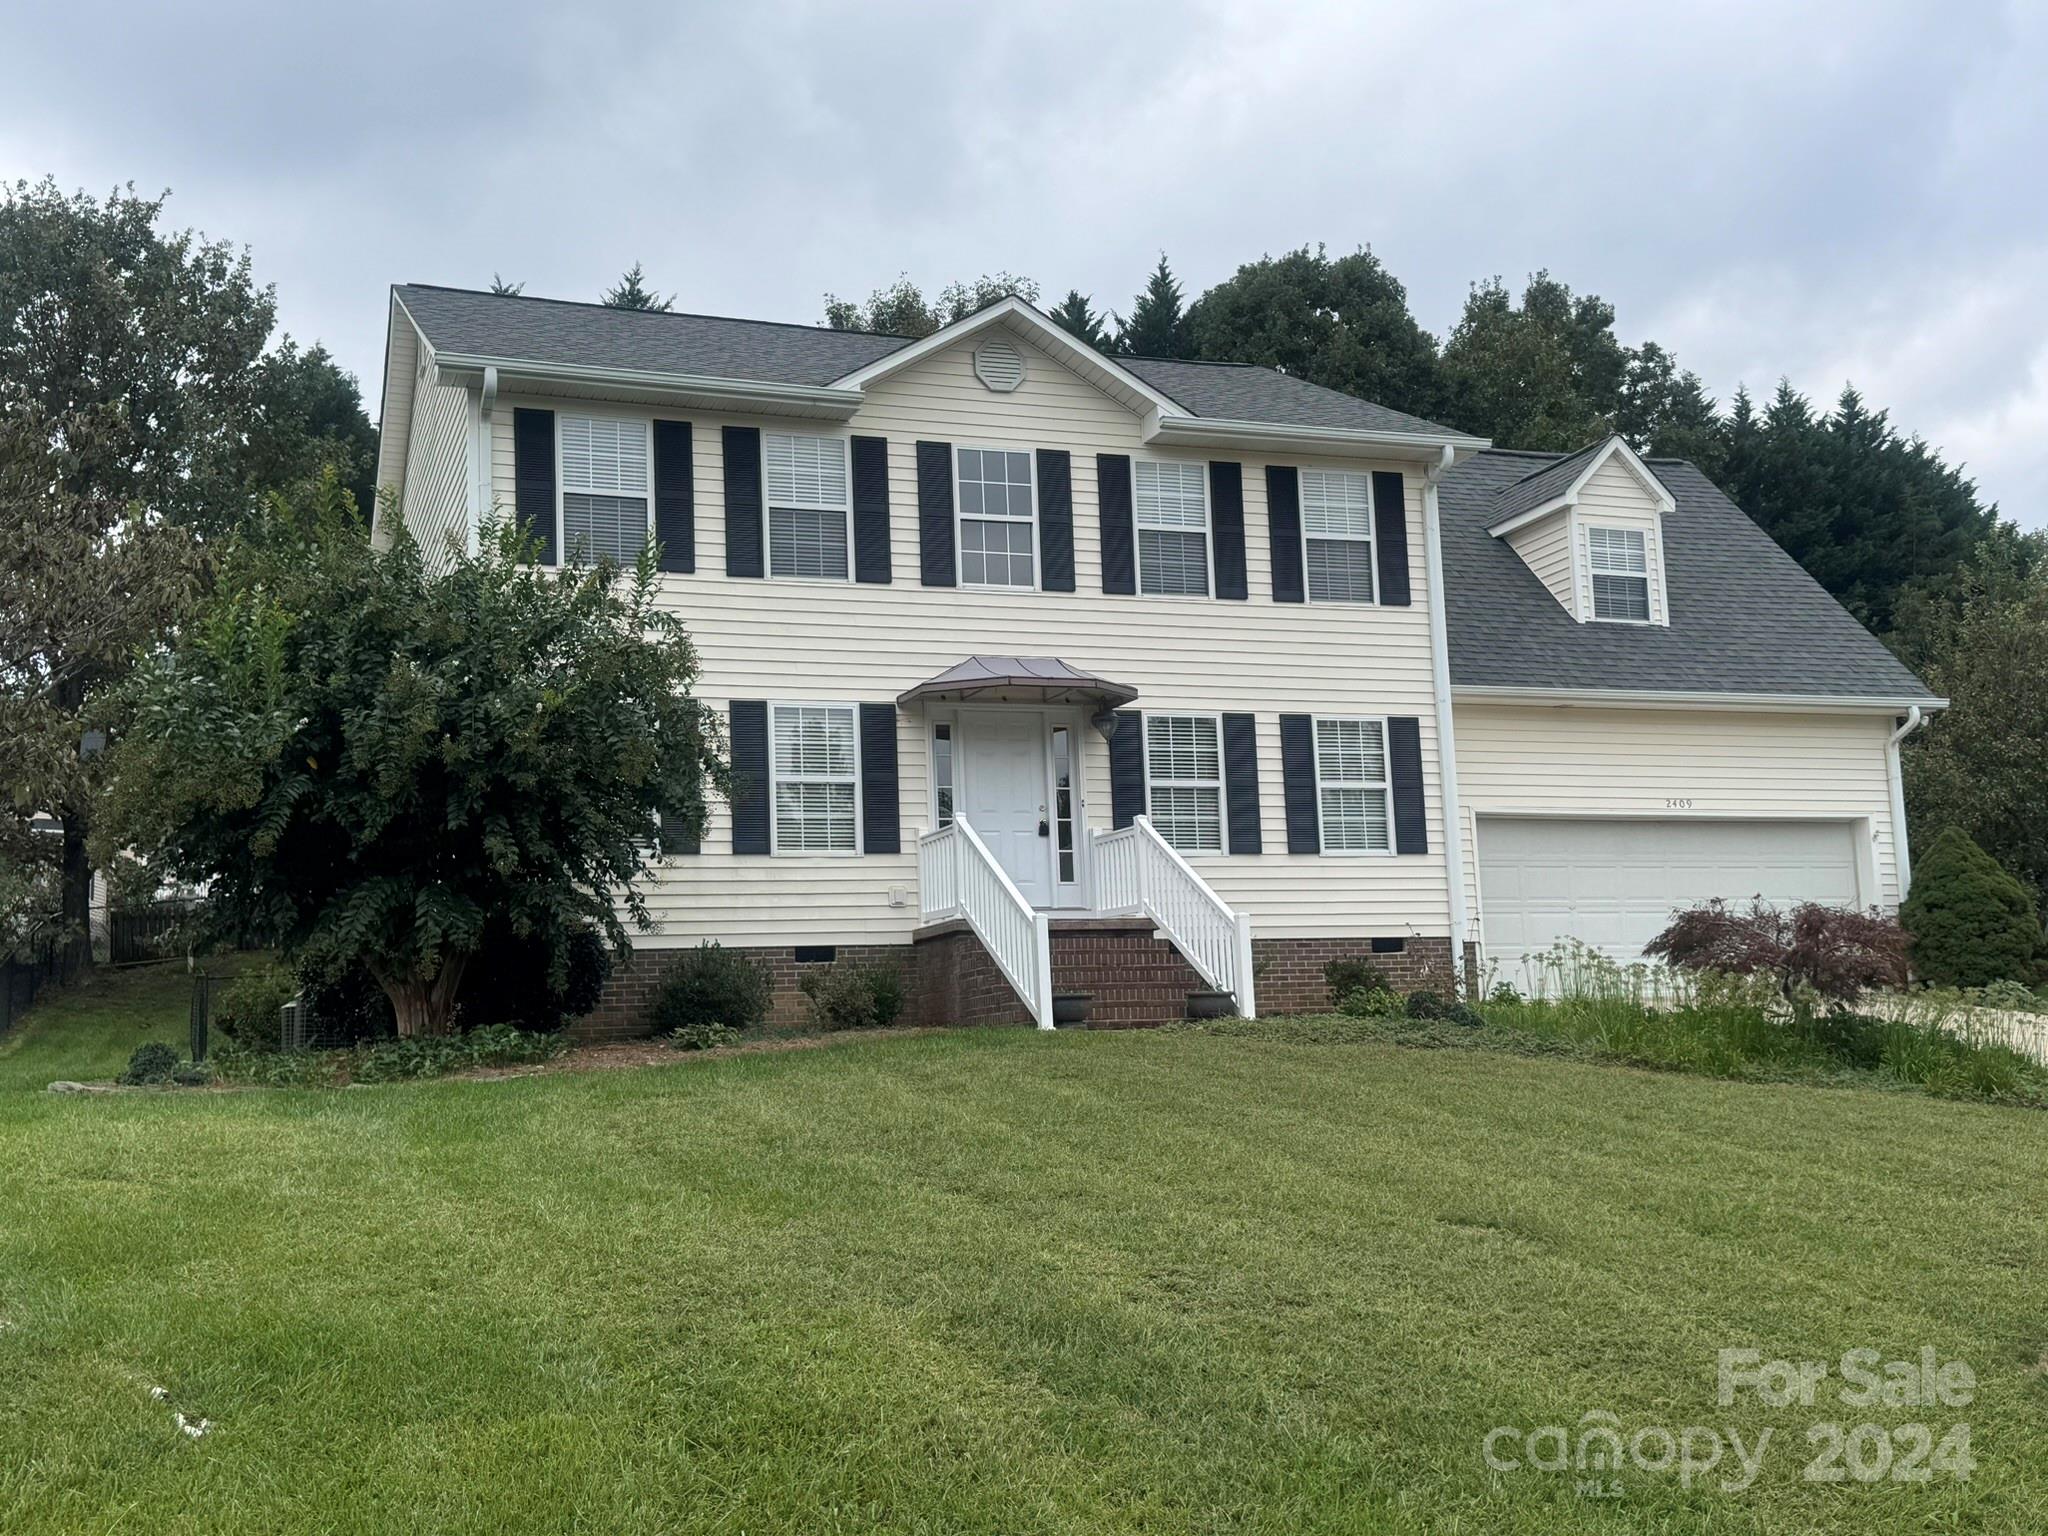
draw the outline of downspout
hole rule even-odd
[[[1469,926],[1463,854],[1446,618],[1447,588],[1443,577],[1438,486],[1442,474],[1455,463],[1455,449],[1446,443],[1437,462],[1425,469],[1423,492],[1425,551],[1429,589],[1429,626],[1439,754],[1452,963],[1457,975],[1464,977]]]
[[[1900,725],[1891,734],[1886,745],[1886,764],[1895,856],[1900,899],[1902,903],[1910,889],[1911,865],[1902,776],[1900,744],[1925,723],[1922,706],[1913,705]]]
[[[498,369],[494,366],[486,366],[476,399],[477,409],[473,422],[472,441],[473,459],[469,515],[466,542],[468,553],[473,556],[479,552],[480,525],[492,510],[492,425],[499,384]]]

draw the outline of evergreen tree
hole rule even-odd
[[[1099,351],[1108,351],[1113,343],[1105,328],[1104,318],[1092,309],[1089,298],[1076,289],[1071,289],[1061,303],[1049,312],[1049,318],[1078,339]]]
[[[489,290],[493,295],[508,296],[520,296],[523,292],[524,282],[506,282],[494,270]]]
[[[641,264],[637,261],[622,276],[618,284],[604,292],[600,302],[607,307],[645,311],[667,311],[671,309],[672,298],[659,296],[646,286]]]
[[[2031,985],[2038,979],[2043,943],[2042,924],[2026,888],[1960,829],[1951,827],[1932,842],[1915,871],[1913,888],[1900,909],[1901,924],[1913,935],[1912,960],[1917,976],[1936,985],[1974,987],[2007,980]]]
[[[1117,317],[1116,350],[1120,355],[1165,358],[1186,358],[1195,354],[1186,322],[1181,285],[1173,276],[1164,252],[1143,291],[1136,297],[1130,318]]]

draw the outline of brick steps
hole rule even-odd
[[[1189,993],[1207,989],[1207,983],[1170,943],[1157,937],[1150,922],[1127,919],[1054,919],[1050,925],[1052,978],[1054,993],[1087,993],[1092,999],[1089,1027],[1099,1029],[1154,1027],[1184,1018]]]

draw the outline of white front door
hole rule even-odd
[[[1023,895],[1035,907],[1051,906],[1045,722],[1036,711],[989,711],[963,714],[964,815]]]

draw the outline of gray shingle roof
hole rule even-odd
[[[622,310],[601,305],[403,284],[394,291],[437,351],[497,358],[812,386],[822,386],[908,344],[905,339],[808,326],[677,313]]]
[[[1194,362],[1146,358],[1118,358],[1119,364],[1199,417],[1378,432],[1409,432],[1435,436],[1459,435],[1452,429],[1266,368],[1246,364]]]
[[[1606,440],[1602,440],[1533,470],[1523,478],[1505,486],[1495,494],[1491,522],[1496,525],[1521,512],[1542,506],[1565,492],[1590,459],[1604,447]]]
[[[1486,532],[1501,516],[1499,495],[1531,475],[1561,462],[1559,456],[1488,449],[1445,475],[1440,492],[1450,660],[1453,686],[1842,696],[1925,703],[1932,692],[1851,616],[1760,528],[1686,460],[1657,460],[1651,466],[1677,503],[1663,521],[1669,627],[1576,623],[1506,541]]]
[[[394,291],[436,350],[449,353],[591,367],[609,367],[820,387],[911,344],[906,338],[833,330],[819,326],[675,313],[621,310],[599,305],[421,285],[399,285]],[[1198,416],[1312,427],[1448,435],[1450,429],[1264,368],[1153,359],[1116,359],[1121,365]]]

